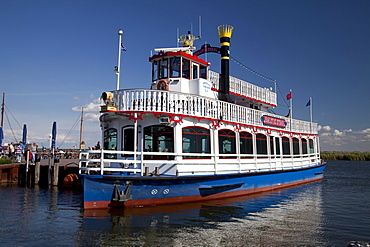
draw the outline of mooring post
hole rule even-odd
[[[54,164],[53,179],[52,184],[53,186],[57,186],[58,184],[59,168],[59,163],[55,162],[55,158],[54,160]]]
[[[35,161],[35,171],[34,180],[34,184],[39,184],[40,174],[40,161]]]

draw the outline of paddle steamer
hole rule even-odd
[[[156,49],[154,55],[148,59],[152,64],[152,80],[150,89],[119,89],[102,93],[102,102],[100,119],[103,146],[101,150],[85,150],[80,153],[79,172],[83,184],[85,209],[116,207],[138,207],[217,199],[240,196],[315,181],[322,179],[325,165],[320,159],[319,150],[318,125],[309,121],[303,121],[271,113],[271,109],[277,106],[277,94],[271,89],[261,87],[229,75],[229,48],[233,27],[226,25],[218,26],[220,48],[205,46],[196,52],[193,43],[197,38],[189,33],[180,37],[181,47]],[[209,69],[210,63],[200,58],[200,53],[214,51],[221,55],[221,74]]]

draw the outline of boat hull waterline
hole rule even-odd
[[[84,209],[110,208],[113,207],[140,207],[183,203],[204,201],[227,198],[259,193],[271,190],[284,188],[321,180],[323,176],[325,164],[318,164],[318,166],[294,170],[252,173],[213,176],[169,177],[144,177],[120,176],[82,175],[84,194]],[[115,188],[118,183],[120,191],[126,191],[128,182],[130,186],[128,195],[129,199],[121,201],[114,200]]]

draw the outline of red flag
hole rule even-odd
[[[286,95],[286,99],[289,100],[292,98],[292,92],[290,92],[290,93]]]

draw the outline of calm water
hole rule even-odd
[[[350,240],[370,241],[370,162],[355,162],[329,161],[325,173],[325,178],[321,181],[291,188],[248,197],[204,203],[110,211],[106,210],[94,211],[85,211],[81,209],[81,192],[54,189],[11,187],[0,187],[0,246],[7,246],[206,246],[345,246]]]

